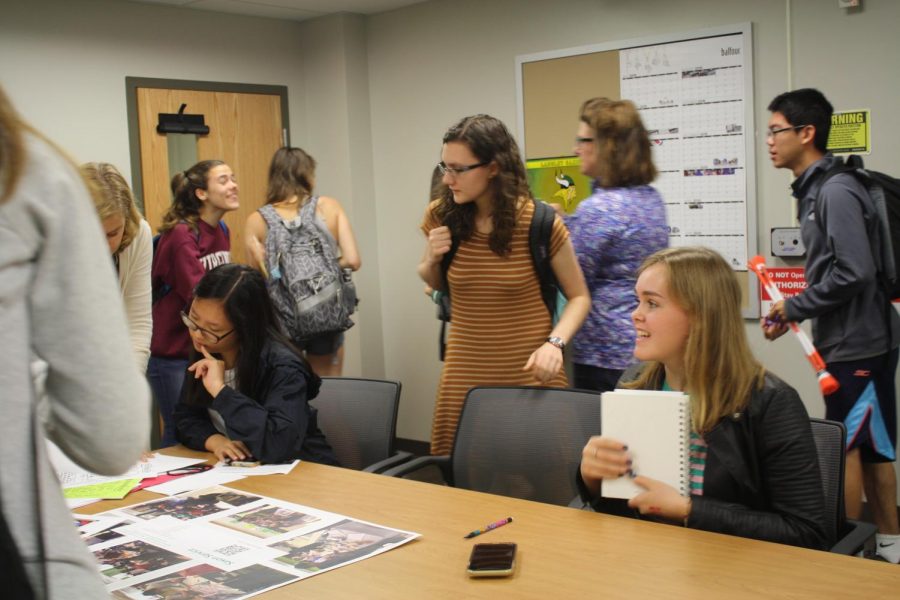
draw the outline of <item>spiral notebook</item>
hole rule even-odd
[[[633,461],[632,467],[636,474],[645,476],[667,483],[684,495],[689,494],[690,405],[688,396],[682,392],[618,389],[602,394],[601,409],[601,434],[625,443]],[[629,499],[646,490],[635,484],[628,475],[613,479],[604,479],[601,488],[602,497]]]

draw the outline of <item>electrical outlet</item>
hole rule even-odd
[[[771,255],[781,257],[800,257],[805,256],[805,248],[802,242],[799,228],[771,228]]]

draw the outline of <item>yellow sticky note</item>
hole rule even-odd
[[[72,499],[79,498],[114,499],[123,499],[140,481],[140,479],[124,479],[102,483],[63,489],[64,497]]]

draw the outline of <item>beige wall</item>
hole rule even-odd
[[[869,166],[895,172],[900,156],[900,121],[894,118],[896,98],[900,96],[900,41],[893,30],[900,19],[900,3],[890,0],[866,0],[862,12],[844,12],[831,0],[696,0],[674,3],[669,0],[560,0],[552,3],[527,0],[437,0],[370,17],[343,15],[301,24],[102,0],[6,0],[0,21],[0,80],[27,117],[81,160],[107,160],[129,169],[124,87],[125,75],[288,85],[292,141],[310,150],[320,162],[318,190],[337,197],[348,207],[363,250],[364,267],[358,276],[362,303],[359,325],[349,333],[347,374],[398,379],[403,383],[399,436],[427,440],[440,364],[437,359],[437,321],[414,270],[423,246],[418,227],[424,210],[431,170],[439,157],[441,134],[463,115],[487,111],[514,127],[517,122],[514,64],[517,55],[749,22],[754,26],[755,115],[758,132],[766,128],[768,100],[787,88],[819,86],[838,108],[872,108],[875,150]],[[763,341],[754,324],[747,323],[751,343],[763,362],[798,388],[813,416],[823,412],[814,378],[796,342],[790,336],[771,344]],[[759,248],[769,250],[768,229],[791,224],[794,212],[788,192],[789,174],[771,169],[761,137],[757,149]]]
[[[368,27],[374,163],[378,212],[382,280],[392,284],[383,288],[386,373],[405,382],[400,434],[419,439],[428,438],[432,396],[441,370],[434,351],[437,328],[432,306],[423,299],[415,270],[423,238],[409,235],[421,222],[430,170],[438,158],[441,132],[459,117],[476,112],[489,112],[514,127],[517,121],[513,63],[517,55],[749,22],[754,26],[755,117],[758,131],[764,130],[768,117],[766,106],[771,98],[790,87],[819,86],[838,108],[872,107],[876,130],[872,167],[898,170],[900,123],[892,117],[900,86],[896,56],[900,55],[900,44],[891,27],[900,20],[900,4],[887,0],[866,0],[863,12],[848,14],[831,2],[793,0],[789,20],[785,1],[702,0],[674,3],[668,0],[539,2],[506,0],[482,1],[431,2],[371,18]],[[755,351],[765,364],[797,387],[813,416],[824,414],[815,379],[796,341],[787,336],[774,343],[765,343],[754,323],[748,323],[747,330]],[[761,136],[757,148],[759,248],[768,253],[770,227],[791,225],[794,211],[788,192],[789,174],[772,169]],[[793,58],[793,81],[789,83],[787,57]],[[565,93],[565,82],[560,81],[558,93]],[[576,117],[573,113],[570,124],[574,135]]]
[[[77,161],[105,160],[130,173],[124,78],[130,76],[288,86],[293,136],[298,136],[303,127],[302,58],[298,24],[267,19],[258,19],[198,11],[178,10],[162,6],[102,0],[3,0],[0,10],[0,81],[24,116],[71,153]]]

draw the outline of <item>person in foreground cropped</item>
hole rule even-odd
[[[0,362],[0,502],[0,525],[7,524],[13,544],[0,546],[0,597],[24,597],[26,593],[11,580],[21,574],[36,598],[84,600],[107,598],[96,564],[77,533],[46,451],[45,435],[79,466],[104,475],[118,475],[133,465],[148,444],[150,393],[133,355],[115,274],[89,192],[75,165],[68,162],[52,145],[22,122],[0,88],[0,346],[3,358]],[[45,395],[38,401],[29,368],[34,353],[47,364]]]
[[[741,316],[740,288],[731,269],[720,255],[707,248],[673,248],[657,252],[646,259],[639,270],[635,289],[639,303],[632,316],[637,335],[634,356],[645,363],[638,366],[636,378],[619,387],[684,391],[690,395],[692,412],[690,496],[685,497],[668,485],[633,472],[626,441],[596,435],[584,446],[578,481],[583,499],[599,511],[626,516],[643,516],[698,529],[824,550],[834,543],[826,529],[826,516],[817,453],[807,413],[796,391],[761,366],[751,355]],[[603,479],[630,476],[647,491],[627,500],[601,498]]]
[[[190,334],[193,348],[180,400],[175,409],[174,418],[177,440],[191,449],[211,451],[220,460],[257,460],[267,464],[299,459],[336,466],[337,461],[323,434],[317,427],[317,411],[307,403],[318,394],[320,379],[281,332],[261,274],[246,265],[228,264],[217,267],[205,275],[198,284],[188,311],[181,315]]]

